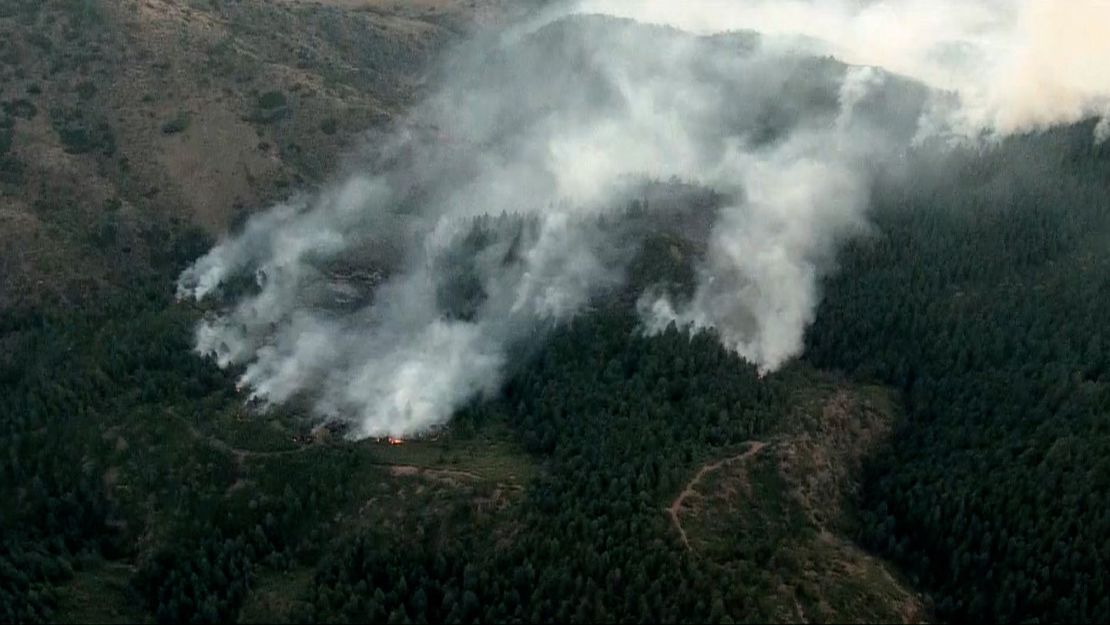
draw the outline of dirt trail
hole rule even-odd
[[[206,442],[217,450],[230,454],[236,461],[237,465],[241,468],[247,459],[271,458],[298,454],[313,448],[313,444],[305,444],[293,449],[274,451],[254,451],[234,447],[219,439],[202,433],[194,424],[185,422],[191,434],[195,439]],[[435,478],[458,478],[479,481],[483,480],[482,476],[472,472],[454,469],[443,469],[404,464],[384,462],[372,462],[371,464],[388,468],[392,476],[423,475]]]
[[[749,441],[750,447],[743,453],[733,457],[720,460],[703,466],[687,484],[683,490],[666,510],[687,549],[692,550],[688,537],[680,521],[679,513],[685,500],[694,493],[697,485],[708,473],[715,471],[728,464],[749,459],[765,447],[767,443],[760,441]]]
[[[232,455],[240,467],[249,458],[264,458],[284,456],[303,452],[311,446],[307,445],[292,449],[276,451],[254,451],[233,447],[224,441],[212,436],[208,436],[202,432],[193,424],[184,419],[180,419],[186,426],[191,434],[195,439],[206,443],[217,450]]]
[[[402,476],[425,475],[432,477],[447,478],[461,478],[479,481],[483,479],[480,475],[468,471],[449,469],[439,469],[412,465],[388,463],[372,463],[379,466],[388,467],[391,475],[396,476]]]

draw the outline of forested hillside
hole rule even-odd
[[[791,620],[806,609],[842,618],[901,619],[907,595],[877,562],[808,542],[820,532],[848,530],[854,523],[827,509],[816,512],[825,522],[808,521],[811,505],[787,496],[794,479],[772,462],[753,475],[759,497],[730,503],[759,514],[740,523],[741,537],[683,507],[692,540],[677,531],[666,510],[699,467],[798,431],[794,413],[815,433],[830,414],[824,404],[840,386],[802,367],[767,379],[704,333],[693,338],[675,329],[646,338],[626,305],[607,306],[551,334],[541,351],[522,357],[525,364],[499,398],[474,404],[459,414],[449,430],[426,441],[349,443],[315,430],[293,409],[267,413],[245,408],[228,375],[191,353],[187,345],[194,310],[170,303],[165,285],[135,285],[128,298],[85,311],[3,317],[8,354],[2,373],[5,453],[3,457],[4,537],[0,610],[5,619],[21,621],[155,619],[161,622],[249,620],[388,620],[396,622],[663,620],[668,621]],[[803,584],[804,574],[847,557],[880,577],[831,577]],[[872,426],[887,429],[893,417],[861,397],[859,408],[838,409],[839,419],[879,414]],[[828,435],[843,436],[852,429],[833,419]]]
[[[268,202],[327,183],[361,133],[401,117],[423,87],[432,55],[475,24],[498,21],[513,3],[496,0],[238,0],[0,0],[0,502],[0,622],[433,622],[1110,622],[1110,288],[1110,142],[1093,142],[1094,122],[959,145],[916,144],[874,169],[866,228],[844,233],[802,355],[768,374],[723,346],[715,331],[669,326],[649,332],[637,302],[648,292],[688,301],[697,289],[727,195],[687,180],[636,180],[611,208],[584,218],[623,273],[563,323],[537,316],[508,348],[502,385],[463,404],[446,423],[412,439],[352,439],[352,421],[323,418],[307,392],[275,406],[252,399],[238,363],[224,369],[195,351],[198,323],[266,281],[261,273],[230,278],[213,298],[199,303],[174,297],[181,272]],[[466,211],[433,266],[437,320],[473,320],[486,296],[481,263],[523,267],[544,215],[521,210],[492,215]],[[847,67],[832,59],[797,56],[767,111],[751,112],[755,150],[772,149],[794,125],[838,124]],[[314,313],[361,311],[398,264],[401,246],[375,240],[343,256],[314,258]],[[891,76],[856,113],[909,142],[928,93],[918,82]],[[641,28],[632,21],[588,18],[540,30],[541,42],[589,43],[606,34],[631,42]],[[549,94],[513,112],[542,115],[582,71],[537,47],[530,52],[550,63]],[[740,32],[679,47],[749,55],[759,37]],[[443,128],[405,129],[461,151]],[[496,90],[501,77],[491,70],[475,85]],[[602,52],[586,46],[573,63]]]
[[[1102,192],[1110,164],[1106,147],[1092,145],[1087,124],[929,163],[923,150],[913,185],[879,184],[873,233],[845,249],[810,337],[806,361],[892,387],[908,415],[885,452],[874,410],[889,400],[843,399],[844,385],[799,364],[764,378],[706,334],[645,336],[620,296],[548,336],[539,351],[526,351],[503,393],[462,410],[449,429],[426,441],[349,443],[312,427],[295,405],[271,413],[244,406],[232,378],[190,352],[189,335],[199,311],[170,301],[170,277],[205,246],[202,237],[167,254],[163,280],[135,284],[126,295],[83,310],[7,311],[3,317],[3,443],[4,549],[1,586],[3,618],[22,621],[155,619],[162,622],[248,620],[528,621],[890,619],[929,618],[890,572],[829,533],[845,533],[901,565],[914,585],[929,591],[939,619],[1098,620],[1105,616],[1106,365],[1099,325],[1107,296],[1105,247],[1110,209]],[[698,246],[664,227],[643,246],[636,271],[670,276],[680,290]],[[834,472],[862,462],[867,474],[858,492],[851,473]],[[838,474],[831,491],[811,480]],[[836,502],[820,494],[840,489],[846,496]],[[651,219],[634,206],[631,223]]]
[[[865,492],[866,543],[905,566],[934,595],[940,619],[1015,622],[1100,622],[1109,619],[1110,527],[1110,350],[1104,330],[1110,303],[1110,146],[1092,144],[1089,123],[1037,135],[1013,138],[990,150],[959,152],[944,162],[924,163],[910,184],[876,192],[876,235],[853,245],[841,255],[841,271],[828,282],[825,303],[809,337],[808,359],[820,366],[842,369],[858,377],[887,383],[902,391],[909,418],[890,451],[872,464]]]

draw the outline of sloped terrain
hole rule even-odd
[[[628,289],[608,293],[564,325],[536,327],[536,342],[512,351],[504,387],[470,402],[424,440],[349,442],[338,424],[321,427],[304,397],[267,410],[235,384],[241,370],[222,370],[194,353],[193,333],[204,308],[173,301],[173,278],[215,238],[261,207],[328,181],[373,130],[400,119],[422,91],[430,60],[470,27],[497,23],[511,2],[444,0],[215,1],[0,0],[0,500],[0,619],[22,622],[679,622],[1106,621],[1110,484],[1110,348],[1101,333],[1110,292],[1107,261],[1109,144],[1090,144],[1094,122],[1008,140],[989,150],[945,152],[945,163],[921,163],[913,183],[876,183],[873,231],[846,245],[801,359],[767,375],[723,346],[716,334],[670,327],[649,335],[633,309],[638,289],[654,284],[680,295],[693,287],[719,197],[678,181],[651,184],[618,222],[641,246],[628,268]],[[333,307],[360,307],[382,281],[380,250],[360,250],[325,267]],[[449,315],[469,315],[475,281],[460,279],[444,295]],[[798,90],[838,64],[826,60],[799,64]],[[788,107],[767,121],[767,142],[778,126],[804,117]],[[817,104],[834,111],[827,87]]]
[[[6,0],[0,3],[0,287],[0,306],[29,305],[44,298],[74,303],[164,263],[168,254],[196,256],[198,236],[217,236],[255,210],[322,181],[341,168],[343,154],[359,144],[362,130],[389,123],[412,101],[434,52],[479,20],[493,20],[498,5],[484,2],[210,2],[199,0],[49,0],[41,3]]]
[[[887,563],[862,550],[851,538],[860,530],[853,519],[863,461],[885,445],[899,415],[894,398],[882,388],[850,385],[825,376],[810,375],[795,393],[795,403],[784,420],[766,439],[752,441],[742,453],[703,465],[667,510],[690,553],[728,570],[762,569],[760,601],[763,613],[778,622],[921,622],[929,618],[924,601]]]

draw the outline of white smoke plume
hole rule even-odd
[[[1053,73],[1076,96],[1067,102],[1024,95],[1014,75],[970,92],[935,67],[960,60],[929,61],[951,40],[979,44],[971,58],[1014,40],[1030,8],[991,3],[942,5],[957,21],[941,41],[937,17],[916,0],[899,3],[894,15],[930,17],[910,30],[874,3],[587,0],[555,10],[502,36],[461,45],[446,61],[428,98],[391,132],[373,138],[371,154],[360,173],[312,197],[299,197],[252,218],[241,233],[223,241],[180,276],[179,297],[218,302],[197,331],[197,350],[243,371],[241,382],[260,402],[279,403],[306,395],[322,417],[351,421],[355,436],[407,436],[443,424],[461,404],[497,390],[516,346],[577,313],[601,294],[627,287],[629,266],[645,233],[627,226],[629,201],[645,196],[649,180],[680,180],[716,191],[722,202],[691,218],[672,214],[670,223],[706,221],[708,236],[693,295],[685,299],[647,285],[638,302],[647,329],[677,324],[715,328],[726,345],[769,372],[797,354],[819,301],[818,284],[843,238],[864,231],[870,177],[943,116],[944,132],[965,133],[973,125],[994,135],[1100,113],[1098,77]],[[885,69],[957,91],[956,107],[931,102],[929,91]],[[652,217],[662,225],[683,201],[652,202]],[[868,48],[865,27],[886,27]],[[896,44],[896,31],[915,35],[918,43]],[[832,51],[856,66],[813,55]],[[770,35],[723,32],[745,27]],[[595,12],[638,20],[578,15]],[[1026,47],[1034,53],[1044,45],[1038,38]],[[1019,67],[1024,56],[1006,53]]]
[[[1110,0],[683,0],[580,0],[573,11],[623,16],[704,34],[746,30],[798,38],[792,44],[855,65],[876,66],[958,95],[958,106],[939,106],[935,118],[922,119],[924,134],[949,133],[960,136],[1005,135],[1110,115],[1110,18]]]

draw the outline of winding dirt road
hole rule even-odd
[[[766,446],[766,442],[756,441],[749,441],[750,447],[743,453],[733,457],[720,460],[703,466],[691,480],[666,510],[687,549],[692,551],[687,534],[682,526],[679,513],[685,500],[695,492],[695,488],[702,479],[709,473],[715,471],[728,464],[749,459],[759,452]]]
[[[305,444],[293,449],[274,451],[259,451],[236,448],[217,438],[206,435],[193,424],[183,421],[188,428],[191,435],[196,439],[203,442],[222,452],[230,454],[241,469],[247,459],[261,459],[295,455],[314,448],[313,444]],[[454,469],[445,469],[387,462],[370,462],[370,464],[387,468],[394,477],[405,476],[423,475],[435,478],[459,478],[467,480],[480,481],[485,478],[477,474],[469,471]]]

